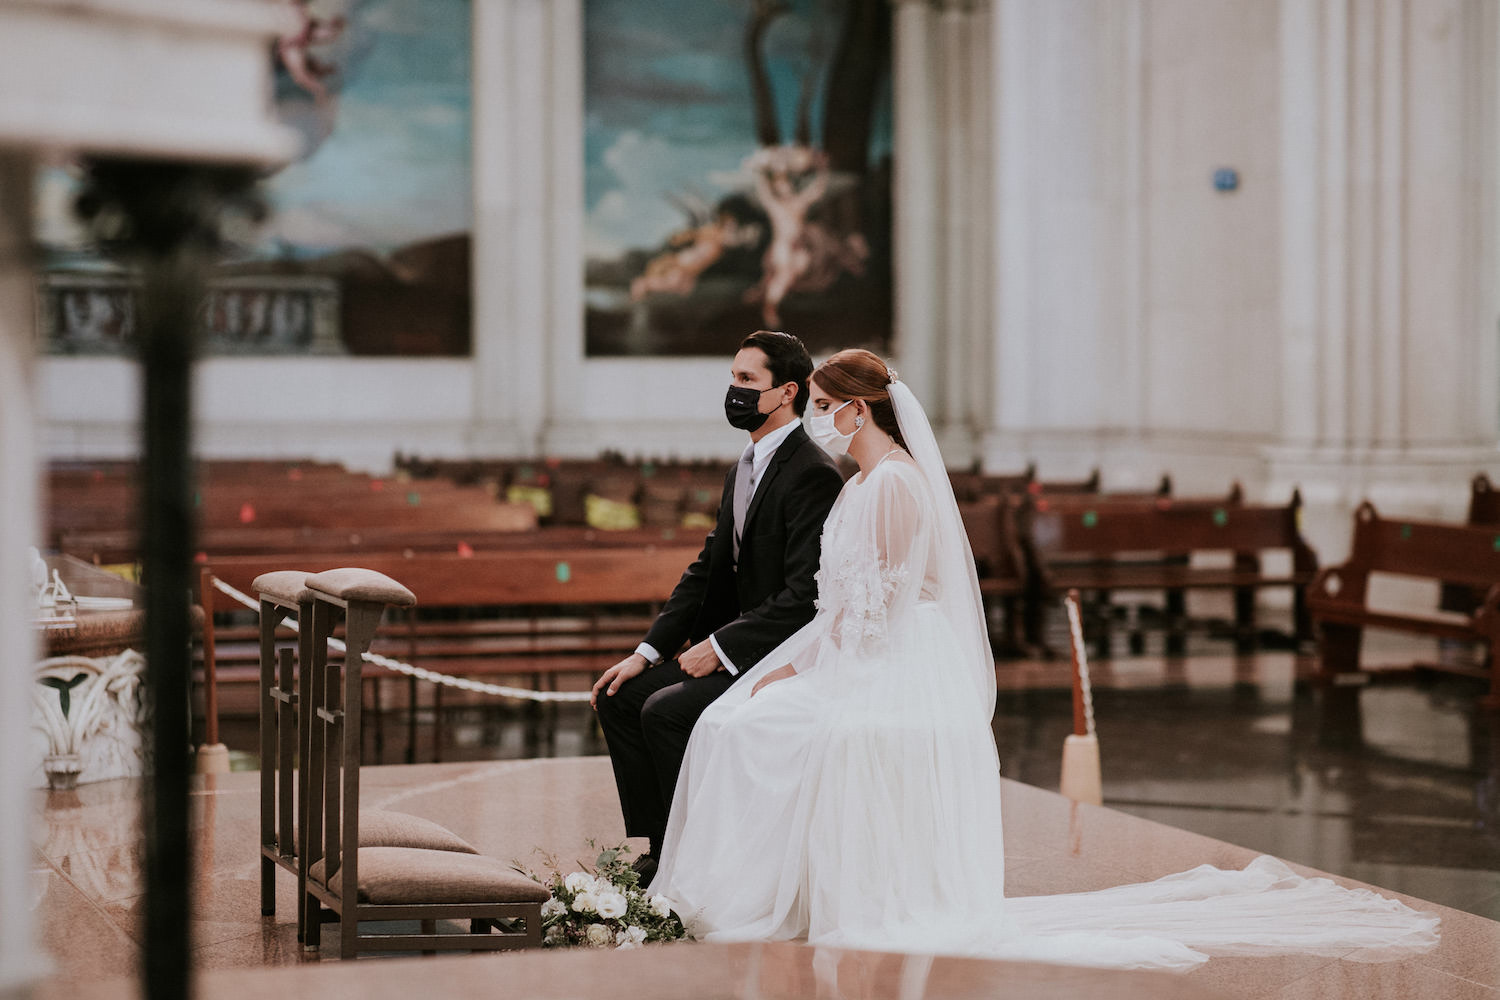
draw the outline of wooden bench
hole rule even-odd
[[[1027,638],[1040,644],[1041,607],[1073,588],[1106,596],[1115,591],[1149,590],[1166,592],[1169,651],[1180,650],[1186,624],[1185,593],[1197,589],[1221,589],[1235,592],[1234,634],[1239,648],[1252,648],[1256,641],[1255,596],[1260,588],[1277,586],[1293,588],[1296,639],[1312,638],[1302,599],[1302,589],[1315,574],[1318,560],[1300,533],[1301,496],[1296,491],[1287,506],[1246,505],[1237,485],[1227,497],[1131,500],[1028,498],[1020,514],[1023,542],[1035,567]],[[1274,573],[1264,570],[1261,555],[1273,549],[1290,552],[1290,570]],[[1226,566],[1203,565],[1207,553],[1228,554]],[[1138,651],[1142,641],[1137,630],[1130,639]]]
[[[1022,546],[1017,523],[1017,512],[1021,502],[1014,496],[987,496],[977,500],[958,502],[959,510],[975,562],[981,596],[990,625],[991,639],[996,651],[1017,655],[1027,652],[1028,648],[1021,634],[1021,603],[1028,591],[1028,563]],[[1003,615],[1003,622],[995,620]]]
[[[577,526],[558,526],[509,531],[478,530],[458,528],[393,528],[381,525],[353,526],[346,528],[266,528],[249,526],[203,530],[197,536],[200,563],[236,556],[282,556],[293,562],[301,554],[420,553],[475,554],[500,550],[596,547],[617,548],[693,544],[703,537],[703,529],[669,528],[645,528],[614,531]],[[136,532],[114,530],[71,532],[60,538],[61,551],[85,561],[103,565],[134,562],[138,540]]]
[[[1471,526],[1500,526],[1500,492],[1495,489],[1486,473],[1478,473],[1471,482],[1471,494],[1465,523]],[[1470,588],[1451,582],[1444,582],[1440,592],[1440,610],[1467,614],[1473,612],[1482,602],[1485,595],[1485,588]]]
[[[322,554],[229,557],[209,560],[206,571],[244,592],[260,574],[289,569],[316,572],[352,564],[404,581],[419,597],[421,611],[383,624],[373,649],[386,656],[445,674],[472,677],[522,676],[537,690],[555,690],[559,674],[596,674],[634,650],[701,545],[701,539],[662,546],[557,548],[480,553],[468,558],[448,553]],[[221,685],[250,684],[258,675],[259,651],[252,628],[215,629],[217,677]],[[364,672],[379,712],[381,681],[402,675],[369,664]],[[415,710],[418,690],[415,680],[408,679],[408,704]],[[408,720],[410,747],[415,747],[415,713]],[[442,708],[441,686],[434,686],[433,707]]]
[[[297,466],[277,472],[203,475],[196,496],[195,516],[202,531],[253,525],[258,527],[358,529],[363,526],[416,529],[517,530],[535,526],[535,514],[527,505],[499,502],[491,490],[478,486],[459,486],[444,480],[416,483],[374,478],[337,469],[304,470]],[[138,487],[135,475],[84,474],[71,470],[50,477],[46,506],[49,547],[61,547],[63,538],[91,532],[133,533],[138,527]]]
[[[1344,563],[1323,569],[1307,588],[1307,606],[1319,636],[1321,677],[1331,684],[1360,670],[1360,650],[1364,628],[1380,628],[1488,645],[1488,669],[1475,669],[1449,663],[1416,665],[1488,679],[1491,685],[1482,703],[1487,709],[1500,709],[1500,586],[1500,533],[1494,528],[1380,518],[1373,505],[1366,501],[1356,510],[1350,556]],[[1483,602],[1471,612],[1428,613],[1371,609],[1367,600],[1371,573],[1448,582],[1485,591]]]

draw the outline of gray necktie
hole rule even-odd
[[[733,555],[737,565],[740,549],[741,537],[750,499],[753,493],[754,455],[754,446],[752,442],[745,450],[740,459],[735,480],[734,508]]]

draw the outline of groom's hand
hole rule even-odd
[[[613,696],[624,682],[642,673],[646,668],[647,662],[644,656],[639,653],[632,653],[605,671],[592,688],[590,702],[592,707],[597,710],[597,700],[601,690],[607,687],[606,695]]]
[[[684,673],[696,678],[705,677],[722,668],[720,662],[711,642],[705,639],[690,648],[679,657],[678,662]]]

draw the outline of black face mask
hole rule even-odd
[[[732,385],[727,389],[724,405],[727,421],[735,428],[751,432],[758,430],[775,410],[770,413],[763,413],[757,410],[762,393],[781,387],[775,386],[765,390],[756,390],[752,388]]]

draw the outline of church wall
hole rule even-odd
[[[1204,4],[1181,0],[1156,0],[1146,6],[1142,77],[1144,92],[1144,224],[1138,253],[1145,259],[1144,320],[1146,347],[1145,426],[1154,431],[1261,439],[1277,431],[1279,358],[1274,348],[1279,296],[1277,207],[1279,202],[1277,119],[1277,11],[1268,4]],[[1216,169],[1232,169],[1238,174],[1238,190],[1216,191],[1212,178]]]
[[[1238,477],[1254,495],[1283,500],[1300,485],[1321,550],[1333,558],[1345,545],[1348,511],[1364,496],[1413,515],[1462,516],[1469,476],[1494,463],[1499,408],[1495,295],[1498,14],[1483,0],[1396,0],[1354,5],[1328,0],[1076,0],[961,3],[896,2],[897,322],[894,360],[933,414],[956,465],[977,457],[996,470],[1036,461],[1044,476],[1071,477],[1101,466],[1107,487],[1139,488],[1170,470],[1180,492],[1220,491]],[[503,0],[475,5],[475,355],[435,362],[340,359],[208,359],[199,374],[200,452],[210,455],[312,455],[379,470],[398,449],[429,454],[637,454],[732,458],[740,441],[719,416],[726,359],[587,359],[582,352],[582,0]],[[46,452],[59,457],[130,453],[136,399],[129,363],[49,357],[42,362]],[[1237,170],[1239,190],[1215,192],[1213,171]]]

